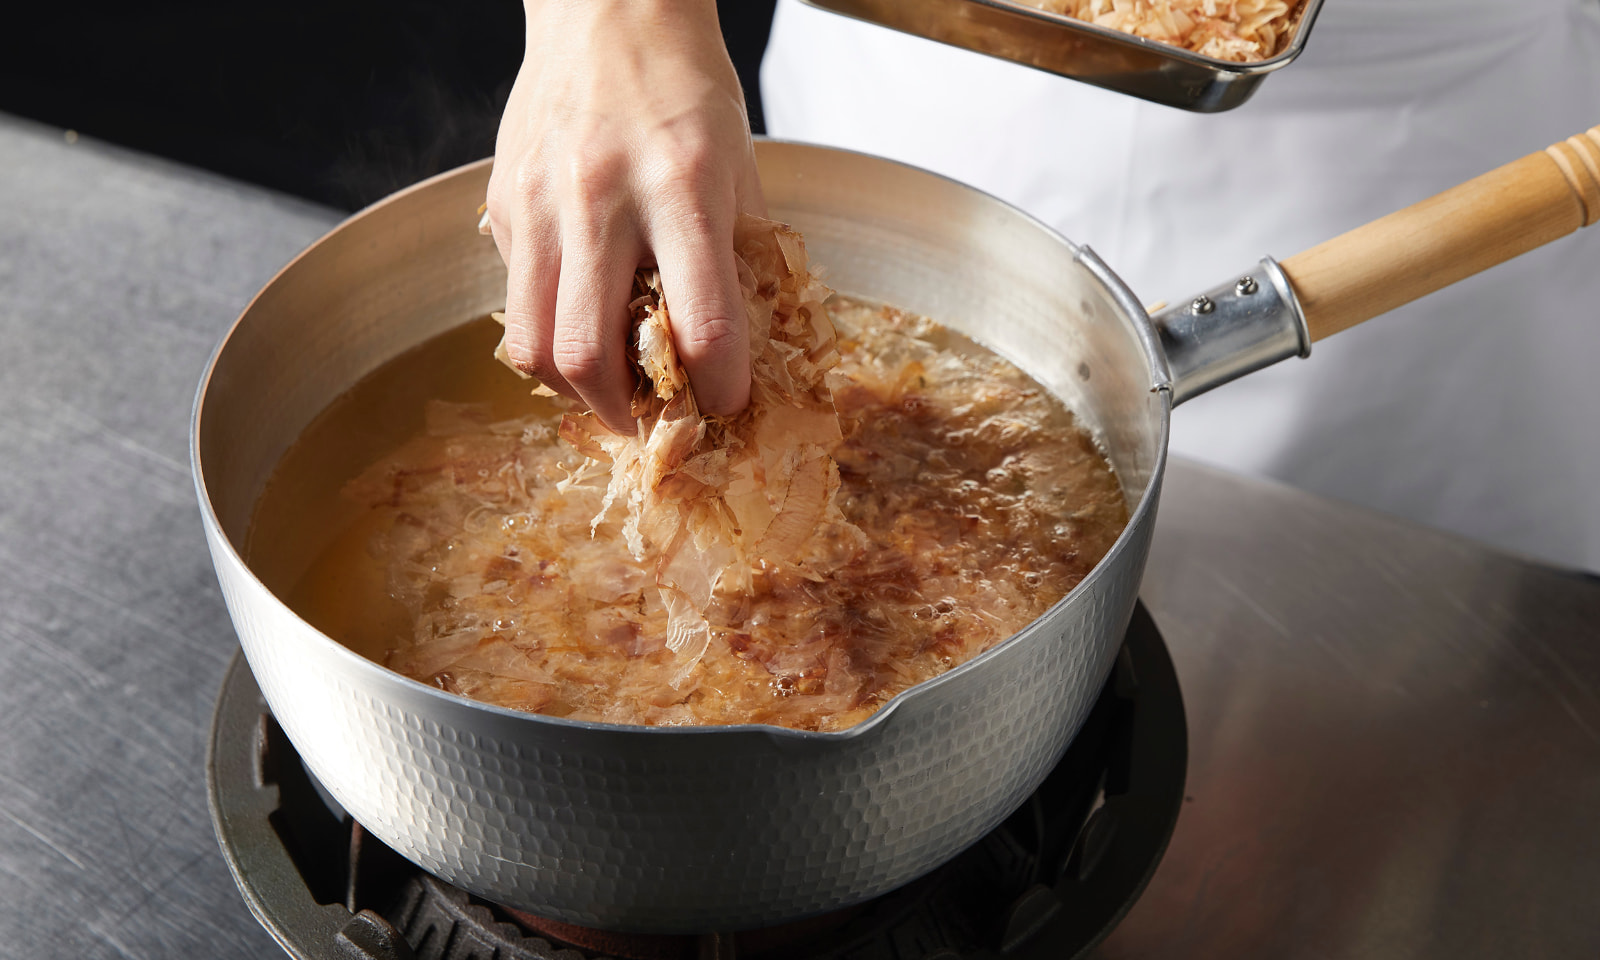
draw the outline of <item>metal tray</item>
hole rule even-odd
[[[1004,59],[1161,104],[1202,113],[1227,111],[1246,102],[1267,75],[1289,64],[1302,52],[1323,0],[1304,0],[1304,13],[1287,49],[1268,59],[1242,64],[1199,55],[1181,48],[1005,0],[803,0],[813,6],[950,45]]]

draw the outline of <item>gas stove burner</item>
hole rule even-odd
[[[484,902],[418,869],[342,814],[311,777],[269,711],[242,656],[234,656],[214,714],[208,762],[211,811],[223,851],[248,906],[289,954],[301,960],[693,960],[840,958],[885,960],[1084,956],[1119,922],[1143,890],[1165,849],[1182,803],[1187,747],[1182,702],[1172,664],[1158,630],[1141,603],[1135,611],[1110,681],[1064,756],[1037,791],[1005,822],[948,863],[907,886],[861,905],[773,928],[696,936],[636,936],[579,928]]]

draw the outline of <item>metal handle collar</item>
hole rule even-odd
[[[1172,398],[1175,405],[1239,377],[1292,356],[1306,357],[1310,354],[1311,339],[1301,307],[1280,265],[1268,256],[1253,270],[1179,305],[1168,307],[1152,315],[1152,322],[1161,343],[1172,379]]]

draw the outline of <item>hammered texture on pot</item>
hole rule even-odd
[[[1031,793],[1063,752],[1108,674],[1117,649],[1097,638],[1122,633],[1135,601],[1137,577],[1108,569],[1093,584],[972,671],[907,699],[872,727],[853,736],[825,738],[767,729],[660,731],[542,722],[436,696],[370,664],[340,663],[354,654],[330,646],[222,553],[218,558],[224,592],[261,691],[309,768],[369,831],[426,869],[481,896],[562,921],[614,929],[686,932],[765,925],[844,906],[891,890],[943,862],[995,826]],[[1117,559],[1142,561],[1143,542]]]
[[[767,925],[859,902],[909,882],[974,842],[1020,804],[1057,762],[1107,678],[1134,604],[1149,544],[1164,457],[1169,395],[1152,387],[1151,335],[1133,297],[1090,255],[1005,205],[962,185],[880,159],[794,144],[763,143],[758,149],[769,206],[803,231],[837,287],[927,313],[1003,353],[1065,399],[1100,438],[1128,493],[1133,519],[1111,552],[1070,595],[1014,637],[966,665],[903,693],[858,727],[832,734],[763,727],[649,728],[577,723],[486,706],[412,681],[347,650],[300,619],[275,594],[295,572],[245,564],[249,515],[273,465],[311,417],[370,370],[428,336],[471,317],[504,293],[493,246],[470,229],[488,166],[476,164],[420,185],[352,218],[285,269],[245,312],[214,357],[197,399],[193,459],[208,543],[245,655],[268,703],[309,769],[370,832],[425,869],[480,896],[565,922],[627,931],[687,933]]]

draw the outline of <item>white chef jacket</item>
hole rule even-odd
[[[761,79],[768,133],[883,155],[961,179],[1023,208],[1101,255],[1146,303],[1184,298],[1247,269],[1264,254],[1283,257],[1600,123],[1600,0],[1327,0],[1301,59],[1266,79],[1252,101],[1215,116],[1187,113],[781,0]],[[1560,564],[1600,571],[1600,226],[1595,226],[1316,345],[1309,360],[1289,360],[1186,403],[1173,414],[1173,452],[1387,511]]]

